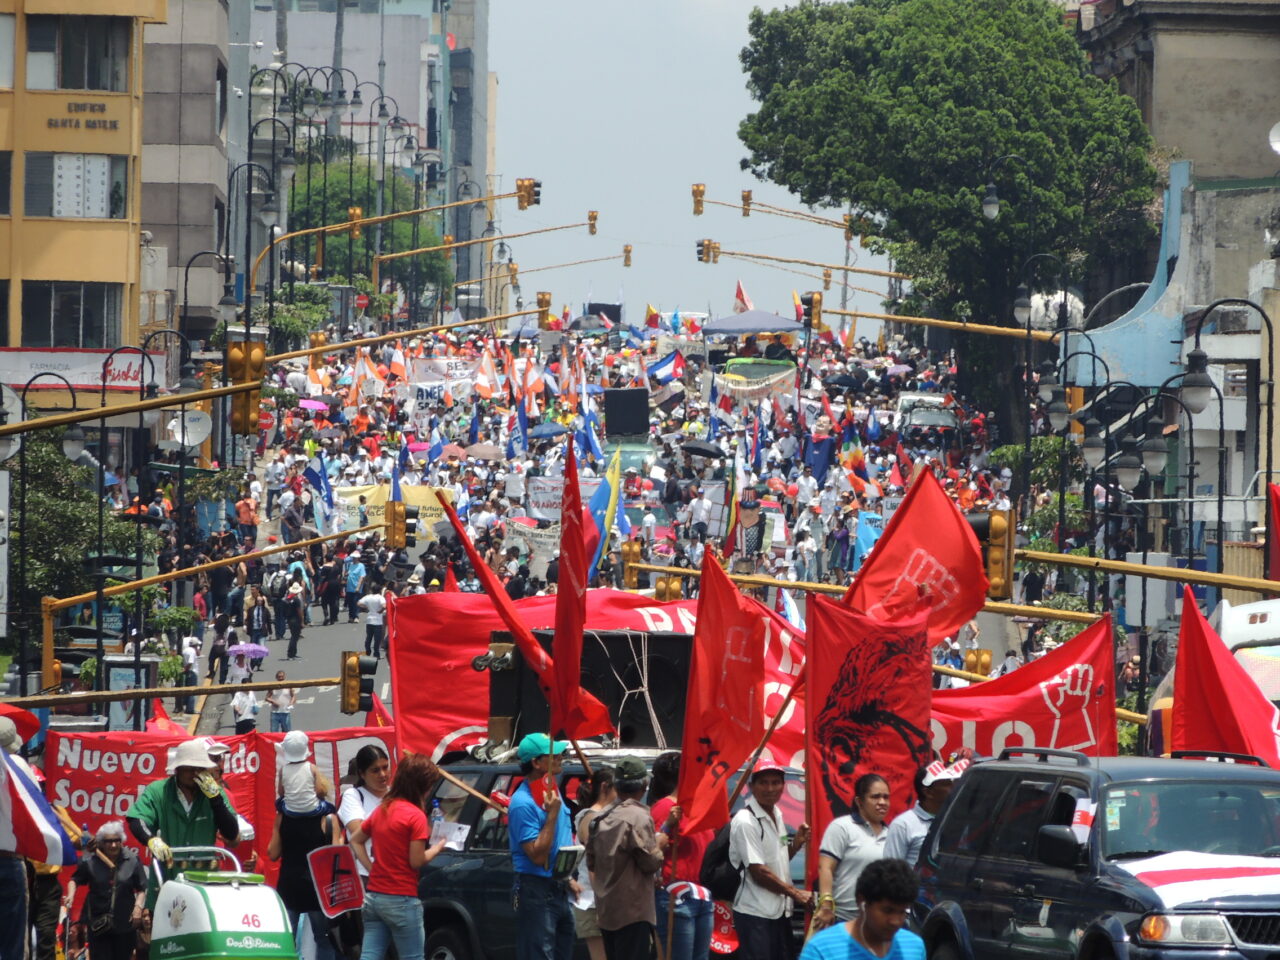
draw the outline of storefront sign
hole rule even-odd
[[[28,381],[33,371],[59,374],[77,389],[100,390],[103,383],[103,364],[110,351],[69,348],[0,348],[0,382],[19,389]],[[143,365],[150,371],[151,364],[144,362],[139,353],[122,351],[113,357],[107,369],[106,386],[107,390],[138,392],[140,385]],[[65,390],[67,385],[54,377],[43,377],[31,386],[31,390]],[[151,355],[158,373],[163,373],[166,355],[154,351]]]

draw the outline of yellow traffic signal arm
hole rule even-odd
[[[913,278],[909,275],[892,271],[886,271],[841,264],[833,264],[797,258],[792,258],[755,253],[717,249],[718,255],[750,260],[760,260],[803,265],[827,269],[834,271],[850,272],[880,277],[909,280]]]
[[[1280,594],[1280,581],[1236,575],[1184,570],[1180,568],[1146,565],[1082,556],[1019,549],[1014,553],[1017,560],[1045,563],[1103,572],[1125,573],[1148,578],[1196,585],[1243,590],[1261,593]]]
[[[441,211],[461,206],[517,197],[517,192],[504,193],[476,198],[469,198],[444,204],[368,217],[363,217],[289,232],[271,240],[256,257],[250,275],[247,291],[252,292],[257,286],[257,276],[262,263],[273,247],[287,240],[307,236],[342,233],[353,228],[392,221],[397,219]]]
[[[1056,340],[1057,335],[1051,331],[1031,330],[1029,335],[1025,327],[1005,327],[906,315],[899,315],[827,308],[825,312],[837,315],[861,318],[876,319],[920,326],[935,327],[985,335],[1002,336],[1026,340],[1029,336],[1032,340],[1051,342]]]

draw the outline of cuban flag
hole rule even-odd
[[[3,761],[0,765],[0,831],[0,849],[11,850],[34,861],[61,866],[74,866],[77,862],[76,851],[52,808],[29,778],[7,753],[0,751]]]
[[[681,353],[677,350],[658,361],[647,369],[650,380],[665,385],[675,379],[684,377],[685,362]]]
[[[803,633],[806,629],[805,621],[800,613],[798,605],[789,591],[784,588],[778,588],[775,606],[775,611],[799,631]]]

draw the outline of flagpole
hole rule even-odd
[[[774,716],[759,743],[750,757],[746,766],[740,775],[733,789],[729,795],[729,801],[731,806],[739,795],[744,782],[749,776],[767,743],[778,727],[789,706],[793,701],[800,684],[796,682],[788,692],[781,706]]]

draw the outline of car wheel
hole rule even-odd
[[[929,960],[962,960],[961,954],[955,942],[947,935],[939,942],[934,947],[929,953]]]
[[[471,951],[460,931],[455,927],[446,926],[436,929],[428,935],[425,946],[425,960],[471,960]]]

